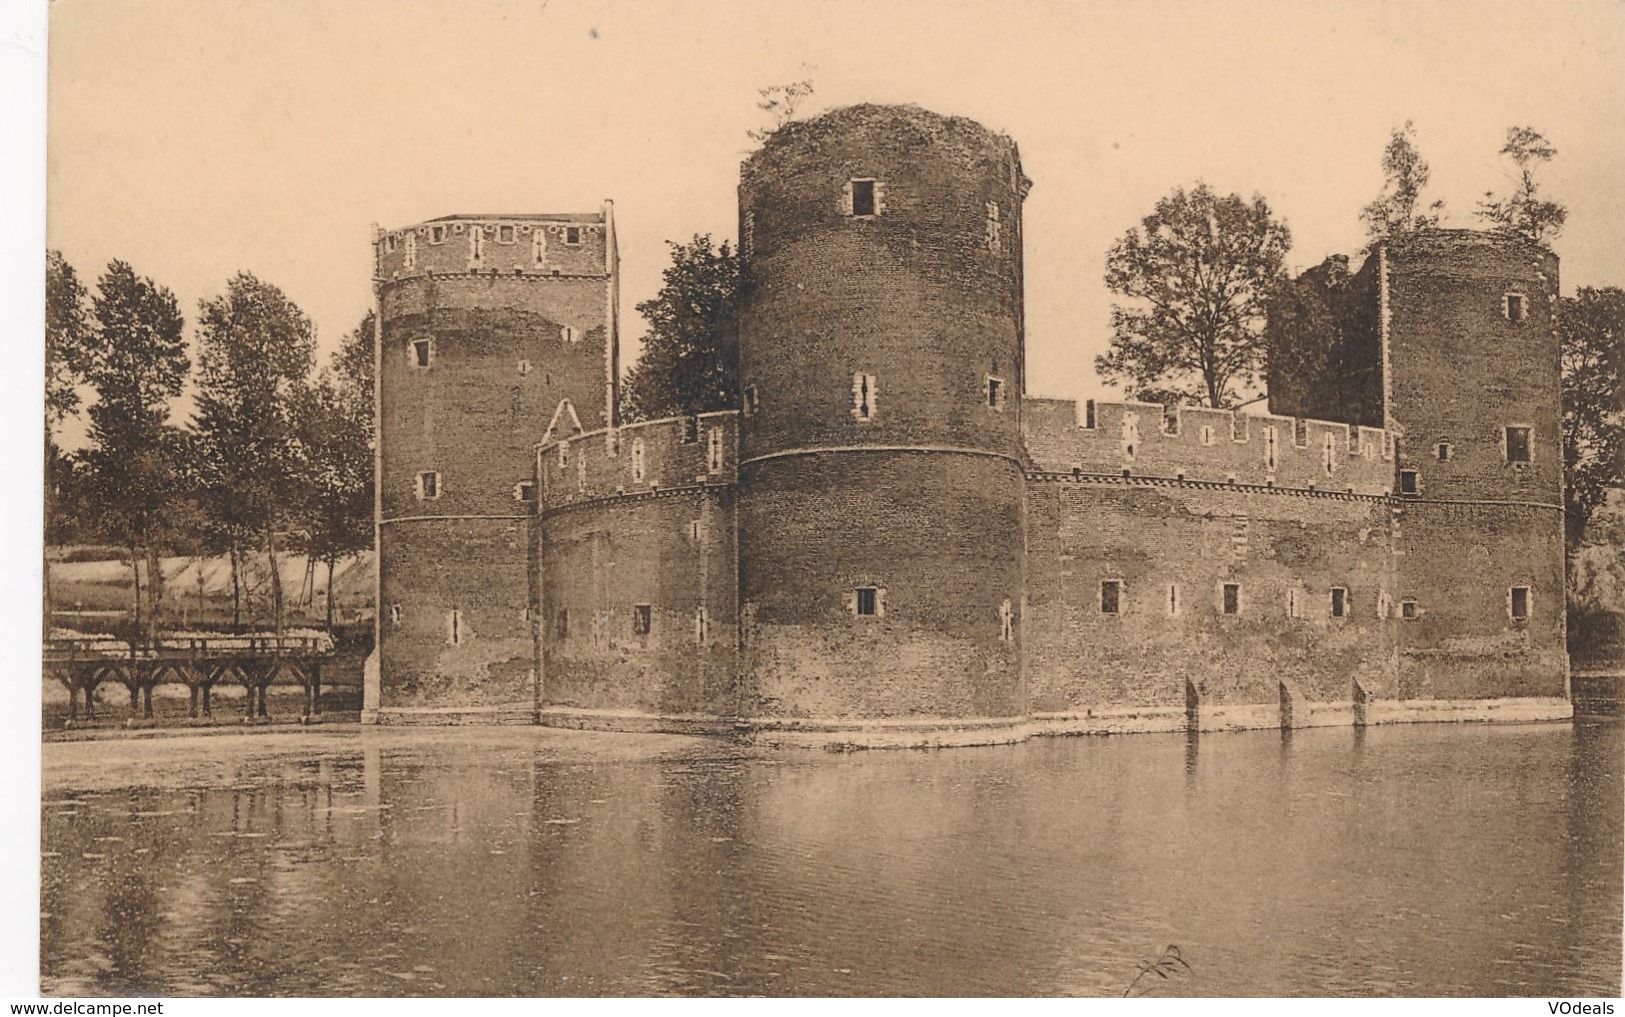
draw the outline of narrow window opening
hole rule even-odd
[[[498,232],[498,240],[500,243],[509,244],[513,243],[515,238],[514,229],[513,225],[500,225]]]
[[[1294,422],[1294,446],[1301,448],[1307,448],[1308,444],[1308,428],[1307,421],[1303,418],[1296,418]]]
[[[1531,461],[1530,452],[1530,428],[1519,426],[1507,426],[1505,430],[1506,460],[1510,463],[1527,463]]]
[[[642,439],[638,438],[633,441],[631,449],[631,463],[632,479],[634,483],[642,483],[645,478],[645,447]]]
[[[1167,611],[1169,616],[1178,616],[1181,612],[1180,589],[1178,584],[1171,584],[1168,588]]]
[[[521,377],[527,376],[532,370],[532,363],[528,360],[519,360],[517,367],[517,371]]]
[[[1249,425],[1247,417],[1239,412],[1234,412],[1232,416],[1232,441],[1243,442],[1248,441],[1249,433],[1248,429]]]
[[[453,646],[462,644],[464,634],[463,629],[461,610],[453,609],[447,615],[448,635],[448,643]]]
[[[515,499],[521,502],[530,503],[536,501],[535,492],[536,487],[534,482],[526,481],[515,485],[514,492]]]
[[[689,523],[688,534],[690,541],[698,542],[701,538],[702,528],[700,520],[693,520]]]
[[[1329,432],[1324,435],[1323,448],[1323,463],[1324,471],[1327,476],[1332,476],[1335,470],[1336,450],[1336,443],[1335,436]]]
[[[1510,293],[1505,296],[1504,313],[1507,320],[1515,324],[1521,323],[1525,317],[1525,301],[1523,295]]]
[[[1240,585],[1236,583],[1224,583],[1222,587],[1222,612],[1227,615],[1235,615],[1239,614]]]
[[[634,606],[633,615],[633,627],[635,635],[650,635],[652,624],[652,607],[648,604],[639,604]]]
[[[578,341],[578,333],[576,328],[572,326],[562,326],[560,330],[560,336],[562,341],[567,344],[573,344]]]
[[[1346,439],[1346,451],[1350,454],[1358,454],[1360,450],[1359,432],[1356,426],[1350,425],[1347,430]]]
[[[555,619],[555,631],[557,638],[562,639],[568,638],[570,629],[568,608],[560,607],[557,611]]]
[[[752,415],[758,412],[760,407],[758,390],[756,385],[745,386],[743,404],[744,412],[748,415]]]
[[[695,640],[697,644],[704,645],[709,641],[710,629],[710,622],[708,610],[705,606],[701,606],[696,609],[694,626]]]
[[[698,418],[694,416],[683,417],[682,423],[681,442],[685,444],[692,444],[698,442]]]
[[[579,245],[581,242],[581,228],[572,226],[565,229],[565,243],[568,245]]]
[[[1286,593],[1286,613],[1288,618],[1298,618],[1302,616],[1301,599],[1300,592],[1297,587],[1288,587]]]
[[[419,339],[411,342],[414,368],[426,369],[430,367],[432,363],[433,350],[432,341],[428,339]]]
[[[1417,470],[1411,469],[1400,470],[1400,490],[1402,495],[1416,495],[1419,490],[1419,475]]]
[[[470,228],[469,235],[470,248],[469,253],[469,260],[471,265],[477,265],[482,262],[484,245],[484,229],[476,224]]]
[[[986,243],[989,250],[996,252],[1000,251],[1002,246],[1000,208],[998,202],[986,202]]]
[[[1121,580],[1106,580],[1101,582],[1100,593],[1100,610],[1102,614],[1119,614],[1121,606]]]
[[[446,238],[446,227],[442,225],[431,226],[430,235],[430,243],[437,244],[443,243]]]
[[[1085,401],[1085,415],[1084,428],[1089,429],[1093,429],[1097,428],[1097,405],[1095,400],[1091,399]]]
[[[439,473],[434,471],[427,471],[417,474],[417,496],[419,500],[434,500],[440,496],[441,489]]]
[[[861,587],[856,589],[856,613],[861,616],[873,616],[877,614],[877,589],[872,587]]]
[[[1276,426],[1266,426],[1264,430],[1265,444],[1265,454],[1266,468],[1272,471],[1276,469],[1278,461],[1278,432]]]
[[[1510,589],[1510,607],[1511,617],[1516,620],[1527,620],[1530,613],[1530,588],[1526,586],[1515,586]]]
[[[985,392],[987,405],[991,408],[1001,412],[1004,407],[1003,384],[1002,379],[990,376],[986,380],[986,387]]]
[[[1403,620],[1414,620],[1418,618],[1418,606],[1417,601],[1410,599],[1405,599],[1400,602],[1400,615]]]
[[[852,198],[852,216],[873,216],[875,212],[875,181],[871,179],[865,180],[851,180]]]
[[[1330,590],[1330,615],[1335,618],[1343,618],[1348,614],[1349,600],[1347,588],[1335,587]]]
[[[861,373],[853,374],[852,390],[853,396],[852,414],[858,421],[869,421],[874,419],[876,404],[877,387],[875,376]]]
[[[1163,433],[1169,435],[1178,435],[1180,431],[1180,417],[1177,405],[1169,405],[1164,407],[1162,426]]]
[[[532,252],[534,265],[540,266],[545,262],[547,249],[546,230],[538,226],[532,230]]]
[[[1001,641],[1014,641],[1015,637],[1014,626],[1014,612],[1012,601],[1006,597],[1001,603],[999,611],[1001,624]]]
[[[724,433],[721,427],[713,427],[708,430],[707,449],[707,460],[708,472],[712,474],[719,474],[723,471],[724,461]]]
[[[392,626],[399,626],[402,621],[403,613],[402,606],[398,603],[390,604],[389,613],[390,619]]]
[[[397,249],[397,237],[395,234],[391,234],[386,237],[386,251],[393,252]]]
[[[1200,441],[1202,445],[1207,446],[1213,445],[1215,440],[1215,433],[1213,428],[1208,425],[1203,425],[1199,430]]]
[[[569,466],[570,459],[570,443],[567,441],[561,441],[558,446],[558,465],[561,469]]]
[[[1449,441],[1443,440],[1438,443],[1437,450],[1437,459],[1441,462],[1450,461],[1452,453],[1452,447]]]
[[[416,236],[415,232],[410,232],[405,235],[404,267],[408,269],[415,267],[416,257],[417,252],[416,247]]]

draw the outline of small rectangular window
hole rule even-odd
[[[1095,400],[1091,399],[1085,401],[1085,418],[1083,426],[1087,429],[1093,429],[1097,428],[1097,405]]]
[[[872,587],[861,587],[856,589],[856,613],[861,616],[873,616],[877,614],[877,589]]]
[[[501,243],[510,244],[514,242],[514,227],[511,225],[500,225],[498,231],[498,241]]]
[[[758,412],[760,407],[758,390],[756,385],[745,386],[743,404],[744,412],[748,415],[754,414]]]
[[[987,405],[995,410],[1002,411],[1004,407],[1003,380],[989,375],[986,380],[985,394]]]
[[[1437,446],[1437,459],[1441,462],[1449,461],[1451,459],[1452,447],[1448,441],[1440,441]]]
[[[430,233],[430,242],[434,244],[443,243],[446,238],[446,227],[442,225],[431,226]]]
[[[1169,435],[1177,435],[1181,433],[1181,423],[1178,405],[1164,405],[1162,424],[1162,433]]]
[[[877,389],[875,376],[861,373],[853,374],[852,390],[853,402],[852,414],[858,421],[868,421],[874,418],[875,412]]]
[[[1510,589],[1510,609],[1511,617],[1516,620],[1527,620],[1530,614],[1530,588],[1526,586],[1515,586]]]
[[[635,635],[647,635],[651,632],[652,620],[652,610],[651,605],[645,604],[634,605],[633,614],[633,629]]]
[[[555,618],[555,631],[557,638],[562,639],[568,638],[570,626],[569,621],[569,613],[567,608],[561,607],[557,610]]]
[[[434,471],[426,471],[417,474],[416,491],[418,500],[433,500],[438,498],[441,492],[440,475]]]
[[[1418,610],[1418,605],[1416,601],[1412,599],[1405,599],[1400,602],[1400,615],[1403,620],[1414,620],[1419,617]]]
[[[1227,615],[1239,615],[1239,601],[1240,585],[1236,583],[1224,583],[1222,587],[1222,612]]]
[[[1303,418],[1296,418],[1294,421],[1294,432],[1293,441],[1295,446],[1299,448],[1308,448],[1308,435],[1309,431],[1308,427],[1307,420]]]
[[[570,461],[570,443],[567,441],[561,441],[558,445],[557,449],[558,453],[558,465],[561,469],[567,467]]]
[[[1015,640],[1014,621],[1014,608],[1011,600],[1007,598],[1001,602],[999,611],[1001,626],[1001,641],[1011,642]]]
[[[1419,488],[1418,471],[1409,469],[1400,470],[1400,490],[1402,495],[1417,495]]]
[[[875,214],[875,180],[851,180],[852,196],[852,216],[871,216]]]
[[[698,442],[699,430],[697,417],[692,415],[682,418],[681,442],[685,444],[692,444]]]
[[[1121,580],[1106,580],[1101,582],[1100,593],[1100,610],[1102,614],[1119,614],[1121,609]]]
[[[568,245],[579,245],[581,242],[581,228],[572,226],[565,229],[565,243]]]
[[[1248,418],[1238,411],[1233,413],[1231,422],[1232,440],[1238,442],[1246,442],[1249,438],[1249,425]]]
[[[1330,613],[1333,618],[1344,618],[1348,614],[1349,600],[1347,588],[1335,587],[1330,590]]]
[[[1504,313],[1508,321],[1515,324],[1523,322],[1525,315],[1525,304],[1524,297],[1519,294],[1507,294],[1505,298]]]
[[[1530,428],[1522,426],[1507,426],[1505,430],[1506,460],[1510,463],[1527,463],[1531,461],[1530,450]]]
[[[724,463],[724,430],[720,427],[712,427],[708,429],[707,450],[707,466],[709,474],[719,474],[723,471]]]
[[[536,486],[534,482],[526,481],[515,485],[514,492],[515,499],[521,502],[530,503],[536,501]]]
[[[418,339],[411,343],[414,368],[430,368],[432,361],[432,341],[428,339]]]

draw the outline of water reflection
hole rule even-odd
[[[46,790],[41,973],[46,994],[1121,994],[1141,960],[1176,942],[1194,971],[1158,987],[1171,994],[1617,995],[1621,984],[1621,726],[1300,730],[1287,740],[1274,733],[1038,741],[1007,748],[921,753],[750,755],[706,744],[647,760],[561,758],[559,736],[508,734],[476,746],[403,735],[234,760],[206,757],[119,788],[106,780]]]

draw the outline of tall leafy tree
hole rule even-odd
[[[1585,288],[1560,302],[1557,320],[1561,346],[1563,447],[1565,479],[1566,542],[1571,553],[1583,542],[1589,524],[1611,487],[1619,487],[1625,479],[1625,291],[1617,287]]]
[[[1393,129],[1382,159],[1384,186],[1379,196],[1360,211],[1360,218],[1371,241],[1391,239],[1410,231],[1438,226],[1445,202],[1436,199],[1421,212],[1421,195],[1430,180],[1430,168],[1416,147],[1414,124],[1408,120],[1404,125]]]
[[[640,359],[627,376],[622,390],[621,415],[629,421],[736,408],[739,404],[737,327],[735,314],[741,263],[726,241],[714,248],[709,234],[699,234],[686,244],[669,243],[673,261],[663,274],[664,284],[655,297],[636,305],[650,325]]]
[[[91,310],[96,327],[86,331],[84,375],[98,396],[88,412],[90,445],[83,454],[96,524],[105,537],[128,548],[134,579],[136,623],[141,624],[141,589],[139,562],[147,561],[148,635],[155,624],[162,595],[161,549],[174,524],[172,498],[176,484],[180,432],[168,423],[170,400],[179,395],[191,366],[184,336],[184,321],[173,293],[115,260],[101,277]]]
[[[1111,348],[1096,359],[1096,368],[1107,381],[1124,385],[1132,396],[1148,401],[1193,403],[1213,407],[1232,407],[1254,394],[1264,360],[1264,331],[1267,297],[1282,278],[1282,262],[1291,242],[1287,225],[1273,215],[1263,197],[1220,196],[1200,182],[1189,191],[1180,188],[1158,201],[1155,210],[1109,248],[1105,281],[1111,291],[1128,302],[1113,305]]]
[[[304,448],[298,437],[293,408],[314,361],[315,332],[311,321],[280,289],[243,271],[229,281],[223,295],[199,303],[200,375],[194,429],[197,433],[200,479],[217,532],[226,540],[232,561],[235,598],[240,598],[242,554],[248,547],[263,546],[269,565],[273,621],[279,634],[284,621],[284,600],[280,573],[279,540],[297,520],[300,508],[306,504]]]
[[[1568,216],[1566,206],[1543,197],[1535,176],[1537,170],[1554,158],[1557,152],[1540,132],[1530,127],[1513,127],[1508,129],[1506,143],[1499,152],[1512,160],[1518,171],[1517,184],[1511,192],[1500,197],[1489,191],[1480,203],[1477,214],[1496,229],[1540,243],[1546,242],[1560,234]]]
[[[306,528],[305,547],[312,561],[327,566],[327,625],[332,628],[334,607],[333,580],[337,562],[373,546],[374,439],[373,394],[373,315],[370,311],[356,330],[346,336],[331,365],[323,369],[312,384],[300,387],[294,413],[307,476],[308,503],[304,513]]]
[[[47,252],[46,278],[44,428],[44,524],[46,545],[59,541],[66,530],[63,508],[65,495],[75,490],[71,460],[63,455],[55,439],[56,428],[80,407],[78,385],[83,382],[87,358],[86,339],[89,326],[87,307],[88,294],[75,271],[58,250]],[[52,621],[49,560],[42,565],[44,604],[43,621],[47,635]]]

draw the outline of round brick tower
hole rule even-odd
[[[612,424],[616,370],[617,280],[613,217],[608,202],[599,213],[525,215],[455,215],[375,235],[375,283],[378,314],[378,681],[368,689],[364,717],[373,721],[406,720],[414,710],[463,710],[485,719],[529,720],[535,708],[535,618],[540,603],[534,577],[535,443]]]
[[[861,105],[782,127],[742,167],[740,240],[746,267],[740,310],[740,376],[745,398],[740,443],[741,719],[764,724],[1020,717],[1025,711],[1021,619],[1024,584],[1023,466],[1020,423],[1023,382],[1021,206],[1028,187],[1014,142],[971,121],[906,107]]]

